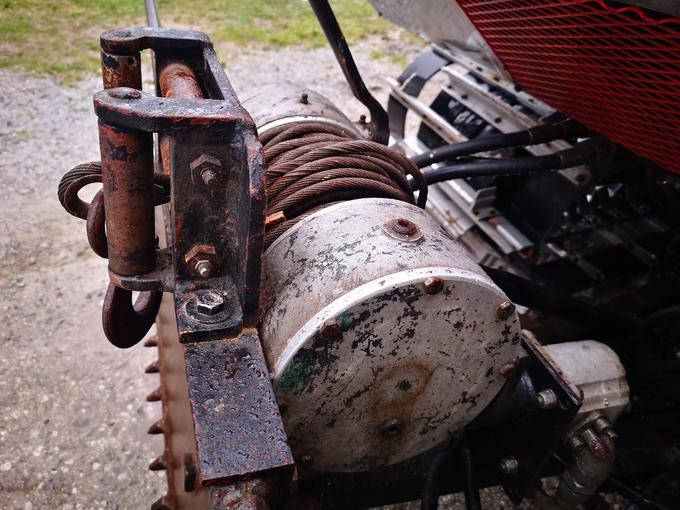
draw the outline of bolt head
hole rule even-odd
[[[444,280],[440,277],[429,277],[424,280],[425,293],[433,295],[440,293],[444,287]]]
[[[517,369],[517,365],[514,363],[510,362],[503,365],[499,370],[500,375],[506,379],[511,377],[515,373]]]
[[[196,298],[196,308],[197,312],[203,315],[210,316],[215,315],[223,311],[225,307],[225,302],[223,296],[215,292],[209,292],[201,293]]]
[[[219,180],[220,171],[222,167],[220,160],[215,157],[208,154],[202,154],[190,163],[190,167],[192,182],[197,183],[201,182],[207,186],[216,186]]]
[[[307,93],[302,93],[300,99],[300,103],[304,104],[308,104],[309,102]]]
[[[537,406],[541,409],[550,409],[555,407],[558,402],[557,397],[554,391],[550,389],[546,389],[539,392],[536,396],[536,402]]]
[[[216,184],[218,180],[218,176],[216,171],[212,169],[206,169],[201,172],[201,178],[203,182],[206,186],[211,187]]]
[[[497,308],[497,318],[500,320],[506,320],[510,318],[514,314],[515,310],[515,305],[511,301],[507,300],[499,304]]]
[[[195,266],[195,270],[198,275],[203,278],[207,278],[213,275],[213,266],[211,262],[207,259],[203,259],[196,262]]]
[[[320,331],[321,336],[325,338],[335,340],[341,338],[342,334],[342,328],[338,322],[334,320],[331,320],[326,322],[321,326]]]
[[[380,426],[379,432],[381,436],[387,438],[391,438],[395,437],[400,434],[403,429],[403,422],[399,419],[392,419],[387,421]]]
[[[511,475],[516,474],[519,470],[519,462],[513,457],[507,457],[500,460],[499,468],[502,473],[507,475]]]

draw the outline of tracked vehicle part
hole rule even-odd
[[[296,458],[311,459],[299,469],[343,472],[362,471],[403,461],[427,450],[460,432],[491,400],[506,381],[498,369],[519,357],[520,324],[514,311],[499,319],[497,310],[507,299],[459,245],[438,228],[437,222],[419,208],[393,200],[361,199],[330,206],[303,219],[273,243],[264,256],[266,302],[260,331],[278,399],[287,403],[284,419]],[[442,282],[434,287],[433,278]]]

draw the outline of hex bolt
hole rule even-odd
[[[507,300],[499,304],[496,311],[496,315],[499,320],[506,320],[514,314],[515,310],[515,305],[511,301]]]
[[[500,375],[505,378],[510,378],[515,373],[517,369],[517,365],[513,362],[509,362],[509,363],[504,364],[499,370]]]
[[[596,431],[601,434],[604,433],[612,428],[611,424],[607,418],[603,416],[598,416],[593,423],[593,425]]]
[[[203,278],[209,278],[213,273],[213,265],[209,260],[205,259],[201,259],[196,262],[194,269],[198,275]]]
[[[380,426],[379,431],[380,435],[387,438],[392,438],[397,436],[403,429],[403,422],[398,419],[390,419]]]
[[[211,187],[217,183],[218,177],[217,173],[212,169],[206,169],[201,172],[201,178],[203,182],[206,186]]]
[[[538,392],[535,398],[537,406],[541,409],[549,409],[553,408],[557,405],[558,401],[557,397],[554,391],[550,389],[546,389]]]
[[[573,435],[568,438],[567,443],[568,448],[574,452],[578,451],[579,450],[584,447],[585,447],[585,443],[578,436],[574,435]]]
[[[439,293],[443,290],[444,286],[444,280],[440,277],[427,277],[424,281],[424,286],[426,294],[434,295]]]
[[[519,469],[519,462],[514,457],[510,456],[502,459],[499,464],[499,468],[502,473],[506,475],[513,475],[518,473]]]
[[[308,104],[309,103],[308,98],[308,94],[306,93],[302,93],[300,99],[300,103],[304,104]]]
[[[225,306],[224,298],[216,292],[209,291],[199,294],[196,298],[196,309],[198,313],[207,316],[212,316],[217,314],[224,310]]]
[[[219,179],[219,173],[222,167],[221,161],[217,158],[209,154],[205,153],[199,156],[192,161],[189,166],[190,167],[192,183],[201,182],[206,186],[211,187],[217,186]]]
[[[342,328],[340,324],[335,320],[329,320],[322,325],[320,329],[320,333],[322,337],[334,340],[339,339],[342,335]]]

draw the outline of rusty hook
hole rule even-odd
[[[102,314],[103,329],[110,342],[118,348],[129,348],[140,342],[153,324],[161,304],[162,292],[141,292],[133,305],[132,300],[132,291],[116,287],[113,283],[109,283],[105,297]]]
[[[102,258],[108,258],[107,240],[105,228],[105,213],[103,196],[103,192],[101,189],[93,198],[87,210],[86,223],[87,239],[93,251]]]

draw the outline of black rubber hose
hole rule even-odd
[[[412,158],[413,162],[421,169],[436,163],[457,158],[461,156],[476,154],[482,152],[507,148],[540,144],[559,139],[567,139],[586,136],[590,133],[588,129],[574,121],[570,120],[557,124],[549,124],[537,126],[526,130],[510,133],[504,133],[485,136],[450,145],[441,146]]]
[[[626,335],[638,328],[639,320],[621,316],[586,301],[558,294],[539,284],[505,271],[485,266],[481,267],[493,281],[505,292],[509,299],[520,305],[536,310],[550,313],[576,323],[586,325],[605,336],[618,335]]]
[[[460,455],[465,477],[465,482],[464,491],[466,510],[481,510],[481,504],[479,488],[476,478],[474,468],[472,464],[472,458],[469,446],[465,437],[463,437],[460,447]]]
[[[549,155],[518,158],[490,159],[465,162],[439,168],[433,168],[423,171],[426,180],[429,185],[453,179],[485,176],[506,175],[521,175],[547,171],[559,170],[610,158],[614,151],[614,145],[606,139],[598,138],[581,142],[568,149]]]

